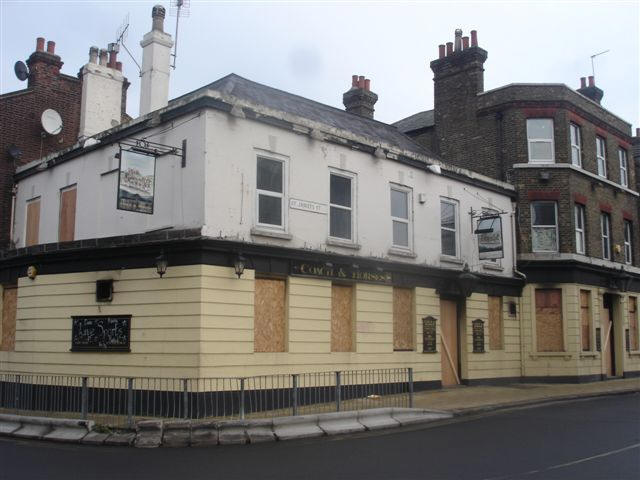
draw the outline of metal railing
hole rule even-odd
[[[72,376],[8,373],[0,373],[0,413],[90,419],[100,424],[118,428],[133,426],[136,420],[153,418],[174,419],[238,419],[295,415],[385,407],[413,407],[413,370],[409,368],[387,369],[338,371],[223,378],[167,378],[92,376]]]

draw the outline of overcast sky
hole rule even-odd
[[[580,76],[592,75],[591,55],[609,50],[595,59],[596,84],[604,90],[603,106],[634,126],[640,126],[640,1],[485,1],[340,2],[334,1],[190,1],[189,16],[180,20],[177,69],[171,73],[170,98],[187,93],[232,72],[258,82],[341,108],[343,93],[349,88],[352,74],[366,75],[371,81],[371,89],[379,95],[375,118],[390,123],[433,106],[433,83],[429,62],[437,57],[438,44],[453,40],[455,28],[461,28],[466,36],[472,28],[478,31],[479,45],[488,51],[485,73],[485,90],[516,82],[563,83],[578,89]],[[56,42],[56,53],[63,57],[63,72],[74,76],[86,61],[91,44],[104,48],[116,39],[116,32],[128,14],[130,26],[126,44],[140,63],[141,57],[140,39],[151,27],[151,7],[158,2],[169,9],[169,1],[91,0],[75,1],[27,1],[0,0],[0,94],[27,87],[14,76],[13,65],[18,60],[25,60],[35,48],[35,40],[39,35]],[[125,52],[119,54],[130,83],[127,112],[135,117],[138,111],[139,79],[136,65]],[[167,15],[164,28],[173,35],[176,19]]]

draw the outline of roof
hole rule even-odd
[[[392,125],[364,117],[290,93],[249,80],[232,73],[187,95],[206,90],[217,90],[224,94],[272,109],[320,123],[368,138],[375,143],[384,143],[397,146],[402,149],[433,158],[437,156],[411,139]],[[169,105],[185,97],[185,95],[171,101]]]
[[[434,109],[431,110],[423,111],[410,116],[393,123],[394,126],[400,131],[404,133],[410,132],[421,129],[433,126],[435,124],[434,113]]]

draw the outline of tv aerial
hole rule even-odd
[[[41,125],[44,131],[48,134],[53,136],[58,135],[62,131],[63,125],[62,119],[59,113],[52,109],[45,109],[41,116]]]
[[[190,5],[190,0],[172,0],[169,12],[170,16],[176,16],[176,22],[174,42],[174,51],[171,55],[173,59],[171,66],[174,70],[176,67],[177,50],[178,44],[178,39],[179,19],[182,17],[188,17],[190,13],[189,9]]]
[[[14,66],[14,72],[17,78],[21,81],[23,81],[27,79],[29,75],[29,71],[27,66],[26,66],[24,62],[21,61],[17,61]]]
[[[138,62],[130,51],[127,47],[125,43],[128,36],[128,32],[130,24],[129,19],[129,14],[127,13],[121,25],[117,30],[116,35],[116,43],[110,43],[108,47],[110,51],[119,51],[119,45],[123,45],[122,46],[133,61],[137,67],[141,76],[141,67]]]
[[[606,50],[595,54],[594,54],[590,56],[591,60],[592,72],[593,77],[595,78],[595,74],[594,59],[596,57],[607,53],[611,50],[609,49]]]

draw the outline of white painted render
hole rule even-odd
[[[138,233],[163,228],[202,228],[203,235],[258,243],[333,252],[342,254],[458,269],[466,262],[472,270],[495,275],[513,276],[512,203],[506,195],[394,161],[314,138],[309,135],[230,115],[217,110],[203,109],[136,135],[156,142],[179,147],[183,139],[187,139],[187,164],[181,169],[180,157],[168,156],[157,158],[154,215],[116,210],[116,200],[118,176],[117,145],[104,147],[25,178],[18,183],[16,218],[13,239],[18,247],[24,246],[27,201],[35,197],[41,196],[40,243],[57,242],[60,189],[73,184],[78,184],[76,240]],[[279,232],[256,228],[256,159],[258,155],[284,160],[286,167],[285,209],[286,229]],[[344,247],[328,238],[329,171],[346,172],[355,176],[354,215],[355,242]],[[469,214],[471,208],[478,211],[484,207],[506,212],[502,217],[505,258],[496,262],[478,260],[477,242]],[[390,211],[390,188],[392,184],[411,189],[412,250],[404,252],[393,250]],[[440,198],[452,199],[458,202],[458,258],[443,257],[440,253]]]
[[[170,74],[170,54],[173,43],[171,35],[158,30],[153,30],[145,34],[140,44],[143,49],[142,67],[141,69],[140,102],[139,112],[140,116],[167,106]]]
[[[82,90],[80,119],[79,138],[88,137],[118,125],[121,121],[122,91],[124,80],[122,73],[116,69],[90,62],[82,68]]]

